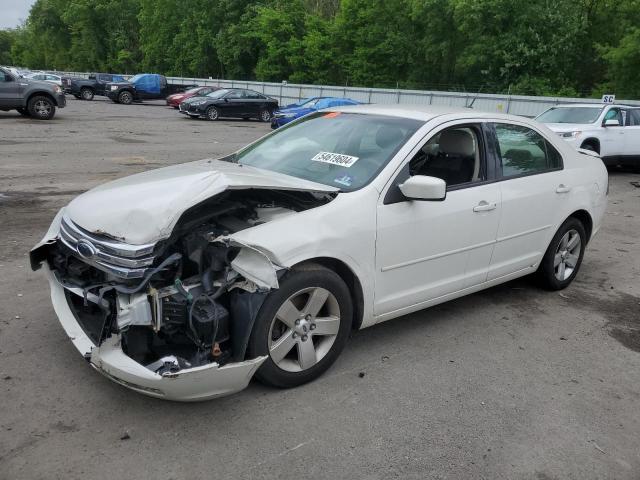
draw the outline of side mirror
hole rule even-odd
[[[620,124],[619,120],[615,119],[608,119],[607,121],[606,119],[603,125],[604,127],[619,126],[620,126]]]
[[[406,198],[418,200],[441,201],[445,199],[446,195],[446,182],[440,178],[421,175],[414,175],[408,179],[402,184],[399,187],[402,193]]]

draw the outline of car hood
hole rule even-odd
[[[559,123],[543,123],[546,127],[555,132],[565,132],[582,131],[589,130],[594,128],[594,124],[581,124]]]
[[[119,87],[132,86],[133,84],[129,82],[125,81],[120,81],[122,82],[108,82],[106,85],[109,87],[115,85]]]
[[[211,98],[209,98],[206,96],[199,95],[195,95],[193,96],[189,96],[186,98],[185,98],[183,103],[187,103],[188,104],[192,103],[196,101],[208,100]],[[214,99],[210,99],[212,100],[214,100]]]
[[[299,116],[302,115],[315,111],[315,109],[311,108],[306,108],[297,107],[293,108],[284,108],[277,111],[276,113],[283,114],[283,115],[288,114],[294,114]]]
[[[75,198],[65,209],[65,214],[76,224],[92,233],[106,235],[134,245],[153,243],[159,240],[169,237],[182,213],[191,207],[228,189],[261,189],[298,190],[320,192],[338,192],[336,188],[278,173],[225,161],[207,159],[148,171],[110,182],[95,188]]]

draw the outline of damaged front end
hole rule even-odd
[[[182,214],[169,238],[145,245],[130,245],[103,232],[87,231],[61,211],[44,240],[31,251],[31,263],[34,270],[44,265],[48,275],[54,308],[67,334],[92,366],[111,379],[134,390],[157,397],[175,400],[200,400],[233,393],[246,387],[255,372],[268,357],[246,358],[246,349],[256,315],[269,291],[278,287],[278,278],[286,270],[277,265],[260,249],[234,241],[233,233],[329,202],[334,194],[293,191],[247,189],[226,191],[191,208]]]

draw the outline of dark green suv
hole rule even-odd
[[[38,81],[16,76],[5,68],[0,67],[0,110],[7,111],[14,109],[18,111],[21,115],[43,120],[48,120],[54,117],[56,109],[65,107],[66,103],[65,95],[61,87],[55,84],[43,81]]]

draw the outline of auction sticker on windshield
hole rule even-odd
[[[327,152],[319,152],[310,160],[319,162],[326,163],[348,168],[355,164],[359,157],[356,157],[342,154]]]

